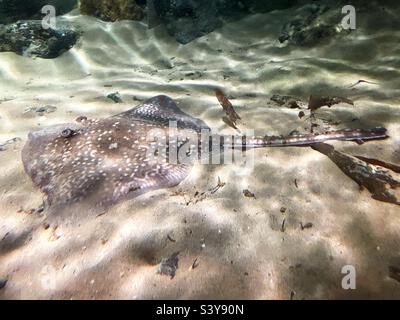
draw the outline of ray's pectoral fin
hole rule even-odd
[[[99,204],[106,207],[117,203],[122,200],[130,199],[152,190],[174,187],[184,180],[190,172],[192,166],[183,164],[154,163],[150,164],[145,164],[141,171],[134,178],[128,178],[118,181],[114,181],[110,184],[106,185],[94,194],[94,198],[102,200],[97,201]]]
[[[179,109],[174,100],[167,96],[163,95],[154,97],[135,107],[114,117],[131,119],[134,120],[143,120],[151,122],[155,122],[164,125],[168,125],[170,121],[176,121],[179,128],[183,128],[192,129],[199,132],[203,129],[208,130],[210,129],[205,122],[197,118],[190,116]]]
[[[31,133],[22,152],[22,158],[25,170],[32,180],[47,196],[49,204],[58,208],[78,202],[84,202],[90,207],[107,207],[125,199],[133,198],[148,191],[176,186],[190,173],[191,165],[167,160],[166,156],[172,152],[165,144],[166,138],[161,135],[156,140],[152,130],[160,129],[163,133],[171,120],[177,121],[178,128],[189,129],[198,132],[207,127],[204,122],[188,115],[181,111],[171,99],[165,96],[158,96],[128,111],[113,117],[102,119],[90,120],[83,118],[73,123],[62,124],[53,126]],[[159,155],[153,154],[153,147]]]

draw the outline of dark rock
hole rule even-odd
[[[15,22],[19,20],[32,19],[39,19],[44,16],[41,12],[42,7],[46,5],[51,5],[55,7],[57,15],[61,15],[66,13],[70,11],[77,6],[77,0],[11,0],[0,0],[0,24],[9,24]]]
[[[178,259],[179,252],[177,252],[173,254],[168,258],[162,260],[161,263],[157,272],[160,274],[170,276],[172,280],[175,276],[178,268],[179,257]]]
[[[298,16],[284,26],[278,40],[282,43],[286,42],[289,44],[301,46],[307,46],[314,45],[326,39],[328,39],[344,31],[341,25],[342,17],[340,15],[340,11],[331,9],[325,6],[316,4],[311,4],[303,7]]]
[[[366,162],[342,152],[336,151],[333,146],[325,143],[317,143],[310,146],[314,149],[325,155],[338,166],[340,170],[359,185],[360,189],[366,189],[370,192],[373,199],[393,204],[400,205],[399,189],[400,187],[400,176],[393,174],[387,170],[382,168],[373,166]]]
[[[236,20],[248,14],[287,8],[295,4],[298,0],[210,0],[206,1],[202,0],[149,0],[148,12],[149,22],[149,27],[153,27],[161,23],[165,24],[168,33],[176,39],[180,43],[185,44],[212,31],[221,26],[224,20]]]
[[[75,45],[79,37],[79,33],[66,27],[57,27],[57,29],[44,29],[40,20],[30,20],[26,21],[19,21],[13,24],[7,25],[0,25],[0,52],[14,52],[20,55],[29,56],[35,56],[47,59],[55,58]]]
[[[144,12],[143,8],[144,4],[144,1],[130,0],[80,0],[80,9],[82,14],[94,16],[106,21],[131,20],[142,20],[144,16]]]
[[[217,8],[215,0],[203,1],[205,0],[154,0],[154,7],[161,21],[164,23],[169,34],[175,38],[179,43],[186,44],[197,38],[202,36],[214,30],[223,24],[218,16]]]

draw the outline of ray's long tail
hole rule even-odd
[[[363,141],[384,139],[388,137],[386,128],[374,128],[372,129],[348,129],[326,132],[327,133],[311,134],[302,134],[286,136],[255,136],[251,137],[225,136],[222,138],[224,139],[223,144],[225,147],[229,146],[234,148],[239,147],[251,148],[274,147],[305,146],[313,144],[332,140],[349,141]]]

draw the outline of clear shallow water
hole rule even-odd
[[[389,131],[391,139],[358,146],[352,143],[334,143],[339,150],[384,159],[395,164],[400,162],[399,118],[399,21],[393,13],[365,12],[359,15],[357,31],[311,47],[285,46],[277,41],[283,21],[289,21],[296,13],[296,8],[249,16],[239,21],[227,23],[221,28],[184,46],[178,44],[160,27],[149,31],[145,23],[127,21],[108,23],[73,12],[59,19],[81,26],[84,34],[75,47],[58,58],[50,60],[17,56],[13,53],[0,53],[0,132],[0,144],[16,137],[23,140],[0,152],[0,162],[3,169],[0,175],[0,240],[0,275],[10,278],[7,290],[0,293],[7,298],[208,298],[288,298],[294,289],[298,298],[398,297],[394,289],[397,284],[386,277],[389,262],[396,261],[399,235],[399,207],[373,200],[326,158],[306,148],[256,150],[254,168],[244,168],[239,164],[215,166],[196,166],[188,178],[175,189],[155,191],[113,207],[107,214],[95,219],[82,214],[80,221],[60,226],[55,233],[41,227],[42,218],[17,211],[39,206],[43,197],[24,173],[20,157],[21,148],[29,132],[52,124],[68,122],[81,115],[92,118],[109,116],[129,109],[144,99],[160,94],[167,94],[176,100],[182,110],[203,120],[220,133],[234,133],[222,120],[223,113],[214,95],[214,88],[221,88],[228,95],[243,120],[242,130],[253,129],[262,134],[287,134],[294,130],[305,131],[309,126],[307,120],[299,119],[297,110],[278,107],[269,100],[273,94],[292,95],[306,101],[310,94],[345,96],[355,101],[355,106],[340,105],[319,111],[321,116],[331,119],[330,128],[385,126]],[[182,251],[179,270],[174,281],[156,275],[157,263],[174,251]],[[345,293],[340,286],[340,269],[345,264],[357,265],[361,289]],[[220,191],[194,204],[187,205],[188,199],[217,185],[218,176],[226,185]],[[57,111],[42,116],[24,109],[39,105],[56,105]],[[42,277],[56,270],[56,290],[42,286]],[[115,90],[121,94],[123,103],[115,104],[105,96]],[[313,222],[314,228],[301,232],[300,223]],[[256,199],[242,197],[244,188],[256,194]],[[190,271],[189,267],[197,257],[201,261],[198,269]],[[361,79],[376,83],[349,87]],[[285,218],[286,232],[279,230]],[[71,207],[71,216],[78,210]],[[168,241],[167,235],[177,241]]]

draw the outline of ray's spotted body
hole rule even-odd
[[[191,168],[191,163],[174,162],[168,161],[172,144],[178,150],[186,146],[190,140],[185,138],[186,133],[199,136],[210,129],[204,122],[182,112],[170,98],[165,96],[157,96],[126,112],[106,119],[89,120],[85,117],[78,118],[75,123],[61,124],[30,133],[29,138],[22,152],[22,158],[25,170],[34,182],[48,197],[49,204],[63,204],[92,197],[97,204],[107,206],[124,199],[131,198],[150,190],[175,186],[185,179]],[[328,140],[356,140],[379,139],[386,137],[386,130],[382,128],[368,130],[343,130],[317,135],[310,134],[285,137],[256,137],[222,136],[219,143],[224,147],[241,147],[252,148],[274,146],[300,146]],[[176,123],[179,138],[175,141],[168,133],[170,129],[169,125],[171,121]],[[164,153],[156,157],[149,157],[149,150],[164,150]]]

